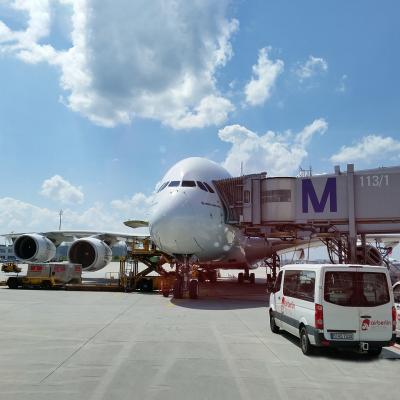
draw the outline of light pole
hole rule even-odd
[[[63,211],[64,210],[60,209],[59,214],[59,230],[61,230],[62,223],[62,219]]]

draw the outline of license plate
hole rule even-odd
[[[353,333],[337,332],[333,332],[335,333],[331,333],[331,339],[334,340],[353,340],[354,336],[354,334]]]

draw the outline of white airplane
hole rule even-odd
[[[179,299],[188,290],[190,298],[198,298],[198,279],[193,277],[193,267],[200,270],[199,279],[203,280],[206,274],[211,281],[215,281],[217,277],[216,270],[221,268],[245,270],[237,275],[240,283],[247,279],[254,284],[255,274],[248,271],[258,267],[256,263],[283,251],[295,250],[304,245],[305,241],[286,241],[275,239],[247,236],[238,228],[225,222],[226,214],[223,203],[216,191],[213,181],[232,177],[220,164],[203,158],[191,157],[178,162],[167,172],[157,190],[150,214],[149,222],[139,221],[126,221],[126,225],[135,228],[148,225],[151,239],[161,251],[173,257],[176,261],[177,278],[174,288],[174,296]],[[55,256],[56,246],[63,242],[72,242],[67,258],[72,262],[82,264],[83,271],[94,271],[105,267],[111,260],[111,250],[109,246],[121,240],[128,241],[133,240],[139,236],[122,233],[78,231],[55,231],[42,233],[5,235],[13,240],[15,255],[20,259],[27,262],[47,262]],[[313,244],[322,244],[317,238]]]
[[[198,284],[197,279],[190,279],[191,265],[197,265],[203,270],[208,272],[208,276],[211,281],[216,281],[216,269],[224,268],[231,269],[243,269],[245,273],[240,273],[238,278],[241,283],[245,278],[254,283],[255,277],[254,273],[249,274],[249,270],[256,268],[256,262],[271,256],[273,249],[272,243],[260,237],[247,237],[237,228],[225,223],[226,215],[223,204],[216,191],[213,181],[232,177],[226,170],[218,164],[204,158],[192,157],[183,160],[174,165],[163,178],[156,194],[149,222],[150,236],[159,249],[166,253],[174,256],[178,261],[178,278],[174,291],[174,297],[182,297],[182,292],[188,289],[191,298],[198,298]]]

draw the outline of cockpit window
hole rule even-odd
[[[171,181],[168,186],[171,187],[178,187],[180,183],[180,181]]]
[[[214,193],[214,191],[208,183],[204,182],[204,184],[207,188],[210,193]]]
[[[199,181],[197,181],[197,186],[198,184],[199,188],[207,192],[207,189],[203,183]]]
[[[157,193],[162,191],[164,189],[166,189],[164,188],[168,185],[169,181],[168,181],[164,183],[163,183],[158,190]]]
[[[195,181],[183,180],[181,184],[182,187],[196,187],[196,185]]]

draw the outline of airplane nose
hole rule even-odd
[[[187,194],[183,192],[176,191],[171,194],[169,199],[161,204],[157,205],[153,211],[149,226],[150,230],[150,234],[153,240],[161,250],[171,254],[192,254],[197,252],[201,249],[197,243],[194,234],[197,226],[194,210],[189,201]]]

